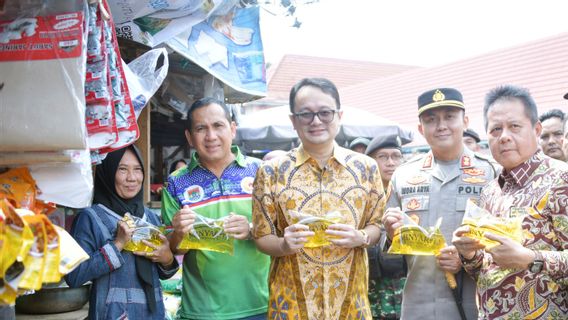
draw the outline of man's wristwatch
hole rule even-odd
[[[539,251],[535,250],[532,251],[535,253],[535,257],[533,261],[533,262],[530,263],[528,267],[529,271],[533,273],[540,273],[542,270],[544,266],[544,259],[542,255]]]
[[[357,230],[362,234],[364,241],[364,245],[363,243],[362,247],[365,248],[369,247],[370,243],[370,238],[366,231],[362,229],[359,229],[361,230]]]

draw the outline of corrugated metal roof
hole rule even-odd
[[[418,123],[417,112],[417,98],[422,92],[438,87],[454,87],[462,92],[470,121],[470,127],[479,133],[483,140],[486,136],[484,128],[482,111],[485,94],[496,86],[504,84],[515,84],[529,89],[538,106],[540,113],[553,108],[560,108],[566,110],[567,102],[562,96],[568,91],[568,33],[563,33],[556,36],[493,52],[472,58],[436,67],[416,69],[350,86],[340,91],[342,104],[361,108],[410,128],[416,128]],[[417,139],[413,144],[425,144],[424,139],[417,133]]]

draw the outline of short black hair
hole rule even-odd
[[[179,159],[171,163],[168,174],[169,174],[173,173],[176,169],[177,164],[181,162],[182,163],[185,165],[187,165],[187,162],[183,159]]]
[[[210,97],[205,97],[195,101],[190,107],[187,113],[186,130],[191,131],[193,116],[193,112],[198,109],[212,104],[216,104],[222,107],[224,111],[225,116],[229,123],[232,121],[232,116],[231,111],[227,105],[223,101]]]
[[[490,109],[496,102],[504,100],[511,100],[518,99],[523,103],[525,114],[529,119],[533,128],[538,121],[538,112],[536,104],[534,100],[527,89],[512,85],[502,85],[504,86],[499,86],[493,89],[486,95],[483,113],[485,129],[487,130],[488,126],[488,120],[487,115]]]
[[[559,118],[563,124],[565,122],[566,114],[562,111],[559,109],[552,109],[550,110],[549,110],[540,115],[539,120],[541,122],[542,122],[551,118]]]
[[[289,98],[290,112],[294,113],[295,102],[295,98],[299,90],[303,87],[308,86],[312,86],[318,88],[323,92],[332,96],[336,103],[336,108],[340,110],[340,100],[338,90],[334,83],[327,79],[323,78],[304,78],[294,85],[291,90]]]

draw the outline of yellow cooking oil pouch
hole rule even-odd
[[[145,240],[157,246],[161,245],[163,241],[160,237],[160,235],[162,232],[159,228],[139,218],[126,213],[123,219],[125,221],[132,227],[134,228],[132,235],[131,240],[126,243],[124,247],[124,250],[135,252],[153,252],[155,249],[145,244],[142,240]]]
[[[499,242],[487,239],[484,234],[487,232],[501,236],[507,237],[517,242],[521,243],[523,239],[522,222],[525,215],[530,214],[533,209],[529,207],[525,208],[512,208],[505,216],[499,217],[493,215],[488,211],[476,205],[474,201],[468,200],[462,222],[462,226],[469,226],[471,231],[463,235],[470,238],[479,240],[488,250],[500,244]]]
[[[440,230],[440,227],[442,220],[441,216],[437,221],[435,225],[431,227],[425,228],[419,225],[407,215],[403,213],[403,225],[397,229],[395,231],[391,246],[388,250],[389,254],[422,255],[437,255],[441,249],[446,246],[446,241]]]
[[[46,234],[46,252],[44,265],[42,283],[58,283],[61,279],[61,275],[59,271],[60,257],[60,238],[52,222],[45,215],[41,214],[42,215],[37,215],[44,221],[44,225]]]
[[[21,280],[18,286],[19,289],[38,290],[42,288],[43,272],[45,264],[45,259],[47,251],[47,238],[44,221],[40,215],[35,215],[31,211],[23,209],[17,209],[18,214],[21,215],[30,227],[33,233],[34,239],[32,246],[24,260],[25,269]]]
[[[56,225],[53,225],[59,236],[61,249],[60,250],[59,272],[62,276],[69,273],[77,267],[82,262],[89,259],[89,255],[84,250],[66,230]]]
[[[20,282],[22,279],[26,267],[25,260],[34,242],[34,236],[31,229],[23,218],[19,216],[15,209],[6,199],[0,200],[0,208],[5,218],[4,240],[6,244],[0,262],[0,273],[2,274],[5,287],[10,289],[14,296],[14,300]]]
[[[302,224],[308,226],[310,231],[313,231],[316,235],[308,237],[304,247],[311,248],[326,246],[331,244],[330,239],[336,239],[339,237],[326,234],[325,232],[330,225],[343,222],[343,215],[338,211],[330,211],[322,216],[318,216],[307,211],[301,212],[290,210],[289,214],[293,223],[296,224]]]
[[[178,246],[178,249],[184,250],[193,249],[198,250],[213,251],[233,255],[234,251],[234,239],[224,232],[224,222],[230,216],[227,216],[217,219],[208,218],[198,214],[195,214],[195,221],[190,231],[183,239]]]

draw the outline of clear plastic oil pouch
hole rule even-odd
[[[494,216],[486,210],[476,205],[474,201],[468,200],[462,222],[462,226],[469,226],[470,231],[463,235],[470,238],[476,239],[488,249],[492,248],[501,243],[487,239],[484,234],[488,232],[499,236],[503,236],[511,239],[517,242],[521,243],[523,239],[522,224],[524,216],[531,213],[534,209],[529,207],[523,208],[513,208],[508,212],[507,216],[501,217]]]
[[[417,255],[437,255],[441,249],[446,246],[446,241],[440,230],[440,227],[442,220],[441,216],[437,221],[435,225],[429,228],[425,228],[419,225],[407,215],[403,213],[403,225],[396,230],[390,247],[387,253],[394,254]]]
[[[234,249],[234,239],[224,232],[224,222],[230,216],[227,216],[217,219],[208,218],[198,214],[196,214],[195,221],[190,231],[183,239],[178,246],[178,249],[186,250],[190,249],[212,251],[233,255]]]
[[[299,212],[290,210],[289,213],[294,224],[302,224],[308,226],[310,231],[313,231],[316,235],[308,237],[304,247],[311,248],[326,246],[331,244],[330,240],[338,238],[335,236],[329,235],[325,232],[331,224],[343,223],[343,215],[338,211],[330,211],[321,217],[307,212]]]
[[[163,242],[159,235],[163,233],[159,228],[144,220],[126,213],[123,219],[125,221],[129,224],[129,226],[134,228],[132,235],[131,240],[126,243],[124,247],[124,250],[135,252],[153,252],[155,249],[145,244],[142,240],[145,240],[159,247]]]

